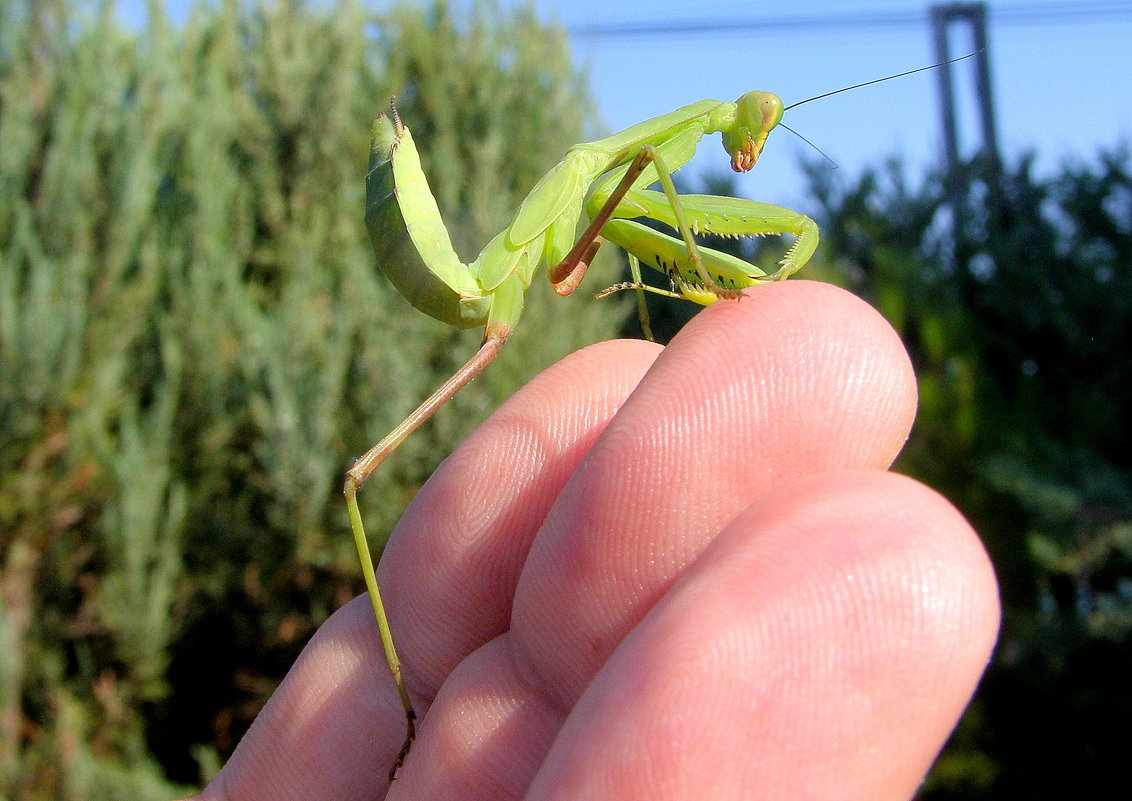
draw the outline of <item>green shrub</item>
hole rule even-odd
[[[358,3],[224,2],[196,6],[183,26],[173,27],[153,2],[141,27],[123,25],[110,6],[6,1],[0,5],[0,689],[0,795],[25,798],[166,798],[178,791],[169,782],[196,783],[226,755],[315,626],[360,589],[339,490],[344,470],[475,349],[476,333],[455,333],[412,310],[377,273],[361,221],[369,123],[394,92],[422,150],[437,196],[465,254],[475,253],[568,145],[580,139],[589,104],[560,30],[540,23],[530,11],[503,12],[484,2],[459,18],[441,1],[424,10],[405,4],[376,19]],[[385,533],[435,464],[499,401],[557,357],[615,331],[621,306],[580,301],[551,304],[542,284],[533,287],[527,315],[541,320],[535,337],[519,332],[496,366],[400,451],[361,493],[372,532]]]

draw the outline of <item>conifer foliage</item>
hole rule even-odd
[[[0,798],[171,798],[178,784],[195,785],[224,758],[314,628],[360,588],[339,491],[344,470],[475,349],[476,333],[457,334],[412,310],[377,272],[362,223],[369,125],[395,92],[464,256],[474,255],[567,146],[580,139],[588,102],[561,33],[526,11],[504,12],[488,2],[456,15],[448,3],[404,4],[377,18],[359,2],[310,3],[226,0],[196,5],[183,23],[171,24],[160,3],[150,2],[145,20],[123,19],[114,4],[0,0]],[[497,365],[367,483],[362,500],[373,532],[387,532],[422,479],[494,405],[541,368],[573,349],[614,333],[622,309],[613,303],[547,302],[549,292],[535,286],[527,313],[540,319],[540,337],[517,336]]]

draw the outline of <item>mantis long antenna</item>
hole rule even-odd
[[[835,170],[839,166],[836,162],[817,146],[805,137],[793,129],[782,123],[777,126],[785,129],[805,143],[826,159],[832,166]]]
[[[808,98],[785,107],[784,111],[794,108],[809,102],[877,83],[883,82],[952,64],[972,57],[982,52],[985,48],[980,49],[968,54],[935,64],[856,84]]]

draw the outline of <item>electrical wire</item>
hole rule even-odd
[[[806,33],[821,29],[854,27],[875,29],[922,27],[928,20],[929,10],[839,13],[827,15],[787,16],[707,20],[699,19],[677,19],[643,23],[635,22],[565,26],[570,35],[582,38],[676,37],[692,38],[706,34],[730,34],[743,35],[755,32]],[[1132,21],[1132,2],[1083,2],[1072,4],[1031,3],[988,7],[988,20],[992,25],[1015,26]]]

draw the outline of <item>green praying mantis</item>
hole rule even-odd
[[[387,662],[405,712],[408,733],[388,777],[393,781],[415,738],[415,716],[379,590],[357,500],[357,489],[410,434],[491,363],[511,335],[522,313],[524,293],[543,263],[555,292],[564,296],[574,293],[603,241],[610,241],[628,253],[633,280],[603,290],[598,297],[626,289],[636,290],[641,308],[645,291],[705,304],[739,297],[743,288],[789,277],[806,264],[819,244],[818,226],[807,216],[775,205],[737,198],[677,193],[671,176],[692,158],[704,136],[719,132],[733,170],[746,173],[756,165],[770,132],[780,124],[785,110],[835,92],[830,92],[786,107],[775,93],[752,90],[733,102],[703,100],[638,124],[598,141],[574,145],[528,194],[509,226],[493,238],[471,264],[460,263],[428,186],[410,130],[401,122],[395,102],[373,124],[366,197],[366,222],[379,266],[402,295],[418,310],[458,328],[484,327],[484,338],[477,352],[399,425],[361,457],[347,473],[344,489],[351,527]],[[733,256],[697,244],[693,236],[703,233],[732,237],[787,234],[795,238],[780,261],[769,272]],[[668,291],[642,283],[638,264],[642,262],[664,274],[670,283]],[[679,239],[635,221],[641,218],[662,222],[678,233]],[[941,66],[937,64],[837,90],[843,91]],[[584,213],[590,222],[580,236],[575,234]],[[647,188],[659,182],[662,192]]]

